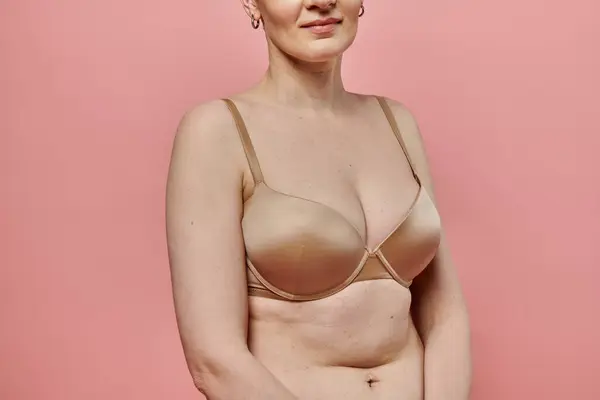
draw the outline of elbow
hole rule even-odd
[[[193,383],[197,390],[208,400],[212,399],[212,394],[215,390],[215,385],[211,385],[209,379],[207,379],[207,375],[204,373],[190,369],[190,371]]]
[[[218,355],[196,354],[186,354],[186,361],[194,386],[209,400],[223,398],[219,395],[236,379],[237,371],[250,353],[248,352],[239,352],[235,354],[227,354],[227,350],[223,349]]]
[[[414,318],[419,332],[424,343],[428,342],[431,336],[436,336],[443,332],[447,332],[456,337],[463,337],[470,341],[470,318],[467,306],[463,301],[450,300],[444,301],[439,301],[420,304],[414,311]]]
[[[469,313],[467,305],[465,301],[462,298],[461,301],[455,302],[451,308],[450,307],[450,312],[451,316],[457,319],[468,326],[470,317],[469,318]]]
[[[466,304],[463,302],[453,302],[447,306],[439,319],[438,325],[443,326],[450,326],[457,330],[469,332],[470,328],[470,319],[468,310]]]
[[[438,325],[432,329],[438,328],[438,332],[452,338],[455,343],[463,343],[465,349],[470,347],[471,337],[470,321],[468,312],[466,306],[459,304],[449,308],[446,318],[441,319]]]
[[[210,399],[210,394],[214,391],[215,387],[218,383],[218,361],[208,359],[207,357],[199,356],[190,356],[186,355],[186,359],[188,370],[191,376],[194,386],[208,399]]]
[[[456,302],[452,308],[452,314],[467,331],[471,330],[470,329],[470,317],[469,313],[468,306],[463,296],[461,296],[459,301]]]

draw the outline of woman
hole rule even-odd
[[[443,238],[424,150],[417,126],[409,111],[396,101],[345,92],[340,73],[342,54],[353,43],[364,8],[361,0],[241,0],[254,28],[263,27],[268,41],[270,64],[264,79],[253,88],[230,99],[209,102],[195,107],[182,118],[174,143],[167,192],[167,230],[176,312],[186,359],[196,386],[210,400],[287,400],[338,399],[467,400],[469,391],[470,367],[468,317],[457,278]]]

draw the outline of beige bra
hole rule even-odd
[[[235,104],[229,99],[224,100],[233,116],[247,157],[255,185],[254,193],[244,204],[242,227],[247,259],[247,278],[249,295],[294,301],[316,300],[333,295],[355,282],[378,279],[393,279],[408,289],[414,278],[422,272],[434,257],[440,242],[440,218],[433,202],[422,185],[406,149],[395,119],[386,101],[378,97],[382,109],[411,167],[413,175],[419,187],[417,196],[396,226],[381,243],[372,249],[368,248],[360,233],[347,219],[334,209],[318,202],[282,193],[269,187],[264,181],[262,172],[246,126]]]

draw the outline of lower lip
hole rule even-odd
[[[331,23],[333,24],[321,25],[312,26],[305,28],[316,34],[325,34],[334,32],[335,29],[338,24],[336,23]]]

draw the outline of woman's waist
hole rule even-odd
[[[299,347],[292,351],[286,351],[279,353],[257,353],[257,358],[293,393],[299,398],[306,400],[327,400],[334,399],[357,400],[391,400],[395,399],[412,400],[423,400],[423,349],[415,330],[408,335],[405,345],[391,353],[376,353],[366,356],[364,349],[350,354],[335,353],[325,349],[324,353],[318,353]]]
[[[250,298],[249,346],[251,350],[259,359],[277,364],[282,360],[287,366],[296,365],[301,367],[312,366],[324,366],[362,368],[373,368],[391,363],[400,358],[404,352],[418,351],[421,345],[410,314],[410,291],[390,281],[373,281],[354,284],[332,297],[312,302],[295,303],[261,298]]]

